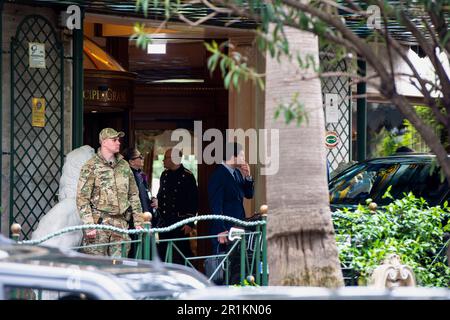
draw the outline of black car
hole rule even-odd
[[[380,207],[392,202],[391,198],[383,197],[390,186],[389,194],[395,199],[402,199],[406,193],[412,192],[417,197],[423,198],[430,206],[441,205],[450,198],[450,190],[446,180],[441,179],[440,171],[436,164],[435,156],[426,154],[405,154],[379,158],[375,158],[357,163],[338,174],[329,182],[330,207],[333,212],[343,208],[355,209],[360,204],[367,204],[366,200],[370,199]],[[354,269],[343,261],[342,268],[346,285],[356,285],[358,276]],[[450,236],[445,232],[443,242],[444,244]],[[442,251],[440,257],[445,258],[445,251]],[[450,217],[446,216],[442,222],[447,221]],[[343,213],[335,213],[339,217]],[[346,239],[353,239],[349,235]]]
[[[367,160],[356,164],[348,168],[333,178],[329,184],[330,203],[332,211],[336,210],[343,207],[355,207],[359,204],[365,204],[367,199],[371,199],[380,206],[385,205],[393,200],[383,197],[389,186],[392,186],[390,193],[395,200],[403,197],[405,193],[411,192],[417,197],[422,197],[432,206],[441,204],[449,198],[449,187],[446,180],[441,179],[439,170],[436,165],[435,156],[424,154],[408,154]]]

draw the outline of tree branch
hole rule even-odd
[[[447,177],[450,177],[450,161],[448,157],[447,152],[440,141],[439,136],[438,138],[432,128],[425,124],[423,120],[419,117],[412,107],[408,102],[405,97],[397,94],[394,94],[390,99],[398,108],[401,112],[411,123],[416,129],[422,137],[431,150],[436,156],[440,165],[444,172]],[[450,181],[448,178],[447,181],[450,185]]]
[[[377,89],[379,88],[379,83],[371,80],[379,77],[377,75],[367,76],[365,77],[346,72],[338,71],[335,72],[321,72],[313,73],[315,74],[309,76],[305,75],[300,75],[300,80],[304,81],[308,81],[317,79],[318,78],[322,79],[332,77],[348,77],[353,82],[354,80],[354,83],[363,82],[367,83],[371,85]]]
[[[342,22],[339,18],[336,17],[314,8],[310,5],[294,0],[280,0],[285,4],[311,14],[313,16],[318,18],[329,25],[337,29],[342,35],[345,38],[352,43],[358,53],[365,58],[367,62],[371,65],[380,76],[382,80],[382,85],[385,91],[391,94],[395,91],[395,87],[390,79],[389,75],[386,71],[383,66],[378,63],[378,59],[365,42],[346,26]]]
[[[409,67],[413,73],[414,76],[420,84],[422,88],[418,90],[420,91],[424,97],[426,104],[430,106],[434,115],[436,116],[437,120],[446,126],[450,123],[448,121],[441,112],[436,104],[435,100],[431,96],[431,95],[426,86],[427,81],[420,76],[416,68],[410,60],[403,51],[403,47],[399,44],[397,40],[393,39],[389,34],[385,35],[390,39],[390,42],[392,46],[397,53],[402,59]]]
[[[204,4],[209,8],[213,10],[218,13],[223,13],[230,14],[233,12],[229,9],[225,8],[221,8],[213,5],[213,4],[206,0],[200,0],[199,2],[203,3]]]
[[[351,8],[357,12],[363,12],[363,9],[358,5],[360,4],[355,3],[351,0],[344,0],[344,2],[346,2]]]
[[[428,10],[429,15],[442,43],[447,51],[447,54],[450,54],[450,39],[446,39],[447,33],[449,32],[449,28],[445,19],[445,15],[444,15],[443,11],[439,12],[439,17],[437,14],[438,10],[436,10],[435,4],[430,4],[430,6]],[[432,9],[434,8],[435,10]]]
[[[442,91],[444,103],[448,109],[450,107],[450,80],[447,74],[439,60],[436,55],[435,49],[430,46],[428,42],[420,31],[410,20],[406,15],[405,11],[401,11],[400,14],[404,21],[405,27],[411,31],[421,47],[425,52],[433,65],[435,72],[438,76],[442,86]]]
[[[386,17],[384,3],[380,0],[378,0],[378,4],[381,11],[384,23],[386,47],[388,52],[389,62],[392,78],[392,80],[394,84],[394,89],[396,92],[395,77],[393,76],[394,72],[393,61],[390,43],[390,38],[388,35],[388,22]]]

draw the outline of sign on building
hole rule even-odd
[[[35,127],[45,127],[45,99],[43,98],[37,98],[33,97],[32,100],[32,126]]]
[[[338,134],[334,131],[327,131],[325,135],[325,144],[327,148],[331,149],[335,148],[338,144],[339,143],[339,139]]]
[[[30,42],[29,45],[29,68],[46,68],[45,57],[45,45],[44,43],[40,43]]]
[[[326,122],[329,123],[338,123],[339,119],[339,111],[338,107],[339,103],[339,96],[338,94],[330,93],[326,93],[325,96],[325,108]]]

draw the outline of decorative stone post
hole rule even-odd
[[[152,255],[151,252],[152,248],[151,247],[151,236],[149,232],[145,232],[144,235],[143,239],[144,243],[144,255],[143,253],[144,260],[151,260]],[[151,225],[152,215],[150,212],[144,212],[143,215],[143,225],[144,229],[149,230],[151,229]]]
[[[401,264],[399,255],[395,254],[391,254],[384,260],[383,264],[376,268],[373,273],[370,280],[369,285],[373,287],[382,288],[391,288],[403,286],[415,286],[416,284],[415,276],[412,270],[409,266]]]

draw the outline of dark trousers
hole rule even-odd
[[[131,243],[129,252],[128,253],[128,258],[130,258],[134,259],[136,255],[137,251],[137,243]],[[130,239],[133,240],[133,241],[138,239],[138,235],[136,234],[130,234]]]
[[[193,255],[190,245],[190,240],[184,240],[180,241],[174,241],[172,249],[172,263],[175,263],[185,265],[185,259],[183,258],[175,247],[176,246],[182,253],[186,257],[192,257]],[[181,228],[177,229],[169,232],[159,233],[159,240],[167,239],[184,238],[188,237],[188,235],[185,235]],[[158,247],[158,253],[162,261],[165,261],[168,242],[159,242]]]
[[[128,258],[130,258],[134,259],[137,252],[137,243],[131,243],[129,252],[128,253]],[[129,230],[134,229],[135,229],[133,217],[131,216],[129,223]],[[138,240],[138,235],[136,234],[129,234],[131,240],[133,241]]]

